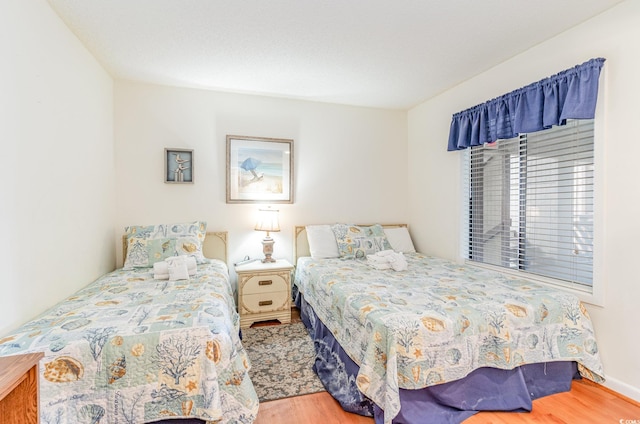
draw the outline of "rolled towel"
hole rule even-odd
[[[372,267],[378,270],[390,269],[391,265],[387,262],[386,261],[382,262],[374,260],[369,260],[369,257],[367,257],[367,264]]]
[[[375,254],[367,255],[367,261],[368,265],[376,269],[381,270],[387,269],[391,268],[388,258],[383,255],[378,255],[379,252]]]
[[[197,263],[195,257],[186,255],[180,255],[178,256],[171,256],[165,259],[165,262],[170,262],[176,260],[185,260],[187,264],[187,268],[190,270],[195,270],[197,267]]]
[[[154,262],[153,267],[154,275],[164,275],[164,274],[168,275],[168,263],[165,261],[161,261],[159,262]]]
[[[403,271],[407,269],[408,268],[408,264],[402,252],[398,252],[400,253],[395,253],[394,255],[390,255],[389,260],[392,269],[393,268],[395,272],[396,271]]]
[[[388,258],[374,255],[367,255],[367,261],[369,261],[371,263],[376,263],[383,264],[388,263]]]
[[[371,255],[367,255],[367,260],[373,262],[379,262],[384,263],[388,260],[386,256]]]
[[[183,280],[189,280],[189,275],[186,258],[179,256],[171,259],[173,260],[168,261],[169,281]]]
[[[186,258],[187,267],[188,273],[191,277],[197,273],[197,265],[195,257],[184,255],[180,256],[173,256],[168,258],[164,261],[154,263],[154,279],[168,279],[169,273],[169,263],[176,259],[181,257]]]
[[[395,252],[392,250],[384,250],[367,256],[367,262],[369,266],[379,270],[390,269],[394,269],[394,271],[403,271],[407,269],[408,265],[405,256],[400,252]]]

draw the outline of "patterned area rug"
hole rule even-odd
[[[258,395],[260,402],[320,392],[325,390],[322,384],[312,369],[315,357],[313,342],[303,324],[297,323],[255,327],[242,330],[242,343],[248,353],[251,363],[249,374]]]

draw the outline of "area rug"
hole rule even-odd
[[[261,402],[325,391],[324,387],[312,369],[315,357],[313,342],[301,321],[297,323],[255,327],[242,330],[242,343],[246,350],[251,362],[251,367],[249,374]]]

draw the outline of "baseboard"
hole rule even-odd
[[[615,394],[624,397],[628,398],[629,401],[634,403],[640,406],[640,389],[629,385],[614,378],[607,376],[605,383],[601,385],[608,389]]]

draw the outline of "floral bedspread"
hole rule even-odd
[[[257,415],[258,399],[248,375],[249,361],[239,339],[239,318],[235,309],[226,263],[212,259],[208,264],[198,264],[198,273],[188,281],[153,280],[152,268],[115,271],[105,275],[6,337],[0,338],[0,356],[31,352],[44,352],[45,356],[40,363],[40,400],[42,424],[108,423],[140,423],[172,418],[195,418],[226,423],[252,423]]]
[[[322,322],[328,327],[345,351],[360,367],[357,382],[358,389],[385,411],[385,422],[390,422],[400,409],[398,389],[416,389],[461,379],[474,370],[483,367],[511,369],[524,364],[557,361],[576,361],[582,376],[598,382],[603,381],[603,372],[591,321],[585,308],[575,296],[533,282],[506,276],[497,272],[459,264],[419,254],[405,254],[409,270],[398,272],[392,270],[378,271],[357,260],[299,258],[295,283]]]

